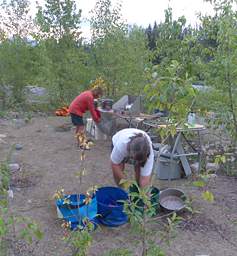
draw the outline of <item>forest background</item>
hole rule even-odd
[[[174,21],[171,8],[165,9],[165,18],[163,22],[151,24],[146,28],[125,24],[121,17],[121,10],[122,4],[118,1],[113,7],[110,0],[98,0],[92,12],[90,23],[92,35],[91,40],[86,42],[82,40],[80,28],[81,20],[81,14],[80,5],[77,6],[75,1],[61,0],[47,0],[43,6],[38,5],[35,17],[30,16],[30,2],[26,0],[12,0],[1,2],[2,11],[0,17],[0,102],[2,115],[8,109],[48,110],[53,109],[58,106],[68,105],[74,97],[87,88],[97,77],[102,77],[106,84],[106,96],[116,100],[125,94],[138,95],[144,95],[148,111],[152,111],[157,108],[169,110],[172,118],[179,120],[186,117],[190,110],[204,114],[215,113],[213,120],[225,130],[232,141],[236,142],[237,132],[236,86],[237,76],[236,60],[237,42],[236,34],[237,24],[236,20],[237,16],[233,7],[236,1],[206,1],[211,3],[215,11],[215,16],[199,15],[199,26],[194,28],[188,25],[183,15]],[[25,85],[41,86],[47,89],[48,93],[47,103],[30,107],[26,100],[25,93]],[[201,85],[202,90],[196,90],[192,84]]]

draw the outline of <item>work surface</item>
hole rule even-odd
[[[129,128],[130,127],[134,127],[143,129],[148,130],[152,128],[168,128],[172,126],[172,125],[176,126],[176,130],[179,131],[183,131],[187,130],[194,131],[200,131],[205,129],[206,128],[202,125],[198,124],[191,125],[187,123],[183,124],[182,126],[175,124],[170,123],[163,117],[159,114],[134,113],[132,113],[128,111],[124,111],[106,110],[99,108],[100,113],[101,111],[102,118],[102,122],[111,120],[122,119],[126,121]]]
[[[12,152],[14,160],[22,165],[22,172],[13,174],[12,187],[14,194],[14,198],[11,203],[12,208],[16,214],[30,217],[39,223],[44,233],[44,239],[37,244],[33,243],[34,249],[32,254],[23,243],[18,244],[21,251],[16,255],[23,256],[72,256],[63,240],[63,230],[60,222],[56,217],[55,206],[51,198],[57,188],[64,188],[67,193],[84,192],[92,185],[101,185],[105,186],[114,185],[113,179],[110,168],[110,151],[111,141],[98,141],[92,149],[86,152],[86,173],[80,186],[79,180],[76,176],[81,167],[80,158],[80,151],[77,150],[74,135],[74,130],[63,132],[56,132],[55,128],[65,123],[70,123],[70,118],[58,117],[38,117],[32,119],[18,130],[11,119],[7,121],[0,120],[0,133],[8,136],[2,139],[7,143],[0,143],[0,161],[5,160],[12,145],[19,142],[23,146],[22,150]],[[198,255],[221,256],[236,256],[236,240],[237,228],[235,223],[237,219],[237,192],[236,179],[224,176],[219,176],[211,182],[208,189],[214,193],[215,200],[212,204],[201,199],[201,192],[199,188],[193,187],[191,181],[184,179],[170,182],[173,187],[180,188],[193,198],[192,207],[200,212],[188,220],[185,215],[181,215],[186,219],[176,229],[175,235],[170,241],[170,246],[165,241],[160,242],[163,228],[159,220],[153,221],[149,226],[152,233],[152,237],[161,247],[166,252],[165,256],[194,256]],[[102,227],[93,233],[93,241],[88,256],[102,256],[111,249],[124,247],[132,250],[134,256],[140,255],[141,249],[139,234],[130,232],[132,227],[128,224],[122,227],[110,229]],[[161,189],[167,187],[167,182],[155,181],[155,185]],[[133,174],[133,170],[128,169],[129,173]]]

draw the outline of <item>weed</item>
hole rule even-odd
[[[14,214],[9,206],[9,197],[7,191],[9,190],[10,174],[8,161],[0,164],[0,181],[1,179],[0,188],[0,250],[6,254],[3,255],[7,255],[9,247],[11,246],[16,254],[16,250],[15,246],[20,238],[29,243],[32,243],[35,237],[37,241],[43,238],[43,234],[36,223],[30,219]]]
[[[132,252],[127,249],[113,249],[111,250],[110,250],[103,255],[105,256],[133,256]]]

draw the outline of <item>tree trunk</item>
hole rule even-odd
[[[227,82],[228,88],[229,102],[230,110],[233,118],[234,132],[235,130],[234,135],[234,139],[235,139],[234,141],[236,145],[237,133],[237,118],[236,116],[234,103],[233,98],[232,83],[231,83],[229,70],[228,68],[227,75]]]

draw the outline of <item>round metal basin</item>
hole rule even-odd
[[[161,191],[160,194],[160,205],[165,209],[169,211],[179,211],[185,208],[185,197],[186,199],[184,192],[178,189],[171,188],[167,188],[167,189]]]

